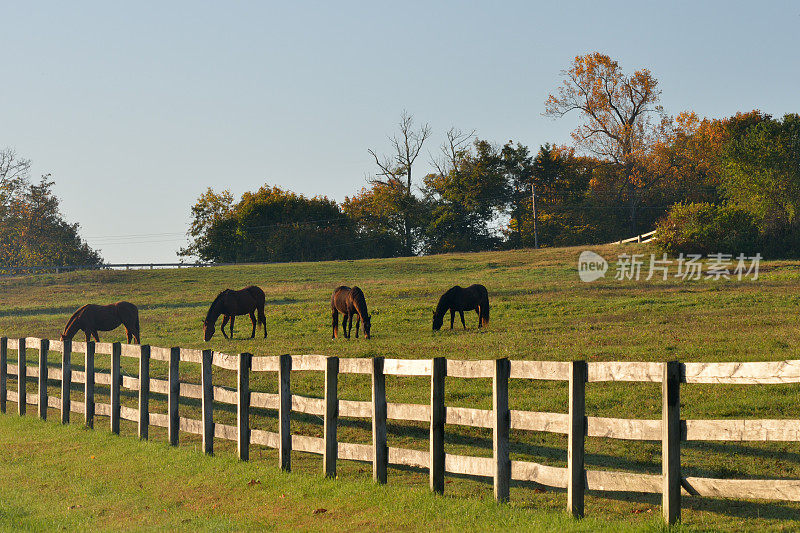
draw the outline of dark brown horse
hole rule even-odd
[[[464,318],[464,311],[468,311],[475,310],[478,314],[478,327],[480,328],[488,324],[489,320],[489,308],[488,291],[483,285],[475,284],[465,288],[456,285],[450,289],[441,296],[433,315],[433,330],[437,331],[442,327],[445,313],[449,309],[451,320],[450,329],[453,329],[454,318],[457,311],[460,315],[462,326],[466,329]]]
[[[224,329],[230,319],[230,338],[233,338],[234,321],[235,316],[249,314],[252,322],[252,329],[251,338],[255,337],[257,323],[263,324],[264,330],[264,339],[267,335],[265,314],[264,316],[265,296],[263,290],[255,286],[250,286],[237,291],[226,289],[217,296],[211,305],[203,324],[205,341],[210,341],[215,331],[215,324],[219,316],[224,315],[221,330],[224,337],[229,338]],[[259,316],[256,321],[256,310]]]
[[[368,313],[365,298],[362,290],[358,287],[351,288],[346,286],[339,286],[334,291],[331,300],[333,338],[338,338],[338,315],[340,311],[343,314],[342,325],[344,337],[349,339],[352,328],[354,315],[356,318],[356,338],[358,338],[359,326],[362,320],[364,324],[364,328],[365,338],[370,339],[371,321],[371,317]]]
[[[127,342],[130,343],[133,337],[136,344],[140,344],[140,331],[138,309],[133,303],[121,301],[114,304],[104,305],[87,304],[78,309],[69,320],[61,336],[61,340],[71,340],[80,329],[84,331],[88,343],[92,336],[99,343],[98,331],[110,331],[122,325],[126,328]]]

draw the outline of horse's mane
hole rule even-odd
[[[437,316],[444,315],[445,311],[447,310],[455,292],[460,289],[463,289],[459,286],[454,286],[446,291],[440,298],[437,304],[436,311],[435,311]]]
[[[226,292],[227,292],[231,289],[225,289],[219,293],[213,301],[210,307],[205,320],[208,323],[212,317],[212,313],[216,311],[217,307],[221,304],[222,299]],[[216,317],[214,317],[214,321],[216,321]],[[216,315],[219,316],[219,313]]]
[[[357,310],[365,319],[368,315],[366,300],[364,295],[360,288],[354,286],[350,291],[355,306]]]
[[[62,334],[65,337],[70,335],[70,329],[76,329],[73,331],[71,333],[73,336],[79,328],[75,327],[76,322],[81,318],[83,312],[88,306],[88,304],[85,304],[75,311],[68,321]]]

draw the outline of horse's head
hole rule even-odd
[[[364,321],[364,326],[365,338],[368,339],[370,338],[371,322],[371,315],[368,314],[365,318]]]
[[[203,320],[204,341],[209,342],[215,332],[215,325],[206,320]]]
[[[444,315],[442,314],[438,314],[435,310],[433,313],[433,331],[437,331],[440,330],[443,324],[443,319]]]

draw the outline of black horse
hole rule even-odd
[[[465,288],[456,285],[450,289],[441,296],[433,315],[433,330],[437,331],[442,327],[445,312],[449,309],[451,320],[450,328],[452,330],[456,311],[460,314],[462,325],[466,330],[464,318],[464,311],[468,311],[475,310],[478,315],[478,327],[480,328],[488,324],[489,320],[489,308],[488,291],[483,285],[475,284]]]
[[[267,335],[265,314],[264,316],[265,296],[263,290],[255,286],[250,286],[237,291],[226,289],[217,296],[211,305],[203,324],[205,341],[210,341],[215,331],[215,323],[220,315],[224,316],[221,328],[223,335],[227,338],[224,328],[230,319],[230,338],[233,338],[233,332],[235,316],[249,314],[252,322],[252,329],[251,338],[255,337],[257,323],[263,324],[265,339]],[[256,311],[258,315],[256,320]]]

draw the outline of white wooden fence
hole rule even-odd
[[[568,362],[489,360],[450,360],[443,358],[420,360],[343,358],[308,355],[255,357],[247,353],[229,355],[212,351],[102,343],[0,338],[0,409],[5,413],[7,401],[16,402],[21,416],[29,405],[37,405],[40,418],[46,418],[48,406],[61,411],[61,423],[67,423],[71,412],[84,413],[86,426],[93,427],[96,415],[108,416],[112,432],[119,432],[121,418],[137,422],[140,438],[147,438],[149,425],[166,427],[170,444],[177,445],[180,431],[201,435],[204,452],[213,453],[214,438],[237,441],[239,458],[248,460],[251,443],[278,449],[280,468],[290,470],[292,450],[323,455],[323,474],[335,477],[337,459],[372,462],[374,480],[385,484],[389,463],[429,469],[431,491],[443,492],[446,473],[493,478],[495,499],[507,501],[511,479],[567,489],[567,507],[576,518],[583,515],[585,490],[661,493],[664,519],[671,524],[680,519],[681,495],[800,501],[800,479],[718,479],[681,476],[680,451],[681,441],[800,441],[800,420],[681,420],[680,415],[680,387],[682,383],[759,384],[800,383],[800,361],[737,363]],[[606,418],[585,415],[585,390],[588,383],[610,381],[662,383],[662,417],[654,420]],[[662,475],[628,472],[584,469],[584,441],[588,437],[662,442]],[[508,383],[515,379],[569,381],[569,413],[559,413],[509,410]],[[565,468],[509,459],[509,430],[541,431],[568,435],[568,464]],[[492,378],[493,410],[445,406],[445,376],[453,378]],[[493,457],[475,457],[444,453],[444,431],[447,424],[493,429]],[[430,405],[386,403],[385,375],[430,377]],[[430,428],[429,451],[387,447],[386,419],[427,422]],[[337,437],[338,417],[372,418],[372,445],[340,442]],[[372,381],[372,401],[354,401],[337,398],[338,377],[343,374],[368,374]],[[324,371],[324,398],[314,398],[291,394],[291,372]],[[292,411],[324,416],[323,438],[290,434],[290,418]],[[269,432],[250,428],[251,407],[278,411],[279,432]],[[280,391],[274,394],[250,391],[250,372],[276,372]],[[213,422],[213,402],[236,405],[237,425],[227,425]],[[212,385],[212,365],[238,373],[237,389]],[[201,364],[201,383],[181,383],[178,377],[179,362]],[[198,420],[179,416],[179,398],[201,399],[202,418]],[[13,391],[7,389],[7,376],[16,376],[18,385],[38,377],[38,395],[28,395],[24,385]],[[168,380],[150,379],[150,360],[169,362]],[[120,357],[132,357],[139,361],[138,378],[120,374]],[[139,391],[138,410],[120,405],[120,388]],[[149,412],[149,394],[167,394],[167,413]],[[110,404],[94,402],[95,383],[110,386]],[[85,384],[84,402],[72,403],[69,393],[72,382]],[[110,373],[95,369],[94,354],[111,355]],[[62,368],[48,368],[46,356],[49,350],[62,352]],[[48,397],[47,380],[61,380],[61,398]],[[86,372],[72,371],[71,358],[75,354],[83,354]],[[38,350],[39,366],[26,366],[26,350]],[[17,350],[17,365],[8,364],[8,350]]]

